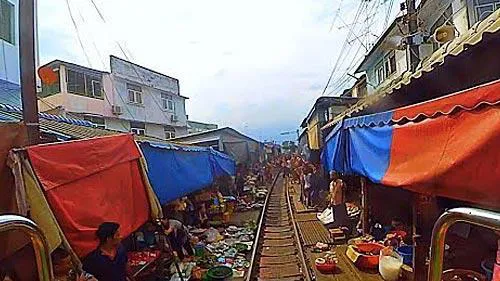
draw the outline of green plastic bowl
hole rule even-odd
[[[230,280],[230,277],[231,279],[233,275],[233,271],[230,267],[224,266],[215,266],[217,267],[210,268],[207,273],[208,280],[217,281],[221,281]]]

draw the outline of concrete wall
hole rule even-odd
[[[132,82],[143,85],[158,89],[166,92],[170,92],[176,95],[179,95],[179,82],[177,79],[166,76],[140,66],[136,65],[124,60],[112,56],[110,60],[110,64],[111,72],[116,75],[122,77],[129,79]]]
[[[185,98],[179,95],[179,85],[178,80],[155,72],[111,56],[111,74],[103,76],[103,84],[104,88],[111,102],[105,104],[104,112],[108,116],[113,116],[111,112],[111,105],[117,105],[122,107],[122,115],[114,116],[122,119],[155,124],[169,125],[176,127],[184,127],[179,131],[186,135],[187,132],[187,118],[185,106]],[[127,82],[141,87],[142,91],[142,104],[134,104],[129,102],[127,86]],[[171,111],[163,108],[161,97],[162,92],[170,95],[175,105],[175,111]],[[171,122],[171,115],[177,115],[178,122]],[[162,129],[162,134],[164,138],[163,127]],[[154,130],[156,135],[159,132]]]
[[[376,62],[368,67],[367,72],[367,94],[369,95],[374,93],[377,87],[373,87],[377,85],[376,68],[383,59],[391,51],[386,51],[379,58]],[[392,74],[388,77],[387,76],[385,80],[392,79],[404,73],[407,69],[407,60],[406,56],[407,50],[394,50],[395,54],[396,64],[396,72]]]
[[[419,13],[419,17],[422,21],[423,27],[427,32],[431,32],[431,28],[434,24],[444,12],[446,8],[451,5],[452,9],[452,19],[454,25],[460,34],[466,33],[472,24],[469,15],[472,14],[468,11],[473,7],[469,7],[470,3],[466,0],[429,0]],[[407,70],[408,63],[407,62],[409,55],[407,50],[395,50],[397,69],[395,76],[399,76]],[[368,94],[373,94],[377,87],[373,87],[377,85],[376,72],[375,68],[382,59],[383,56],[380,56],[376,63],[369,66],[367,72],[368,90]],[[432,43],[427,43],[420,46],[420,58],[424,59],[433,53]],[[385,55],[389,52],[385,52],[384,57]]]
[[[123,132],[129,132],[130,130],[130,122],[125,120],[121,120],[116,118],[105,118],[105,125],[106,129],[108,129]]]
[[[151,136],[157,137],[163,139],[165,139],[165,136],[164,125],[148,123],[145,124],[146,131],[146,135]]]
[[[19,16],[18,18],[19,0],[6,0],[14,5],[14,40],[13,44],[12,44],[0,39],[0,79],[8,81],[20,85],[19,53]]]
[[[110,81],[104,82],[106,94],[112,93],[111,104],[106,104],[104,112],[107,114],[111,114],[111,105],[117,105],[122,107],[123,114],[119,116],[119,118],[141,122],[162,124],[174,126],[180,126],[187,127],[187,119],[185,107],[185,99],[177,95],[171,95],[175,104],[175,111],[164,110],[162,107],[161,94],[160,90],[136,83],[134,84],[142,87],[142,104],[137,104],[129,103],[128,96],[127,83],[133,82],[129,80],[112,74],[107,76],[104,80],[110,79]],[[171,115],[177,115],[178,121],[173,123],[171,120]]]

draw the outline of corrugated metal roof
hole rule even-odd
[[[387,82],[380,87],[375,93],[366,97],[334,118],[334,119],[321,128],[324,129],[328,128],[334,125],[344,118],[349,117],[371,105],[376,103],[383,98],[406,85],[409,85],[412,81],[420,78],[423,73],[431,72],[436,65],[441,65],[451,56],[457,56],[470,46],[476,45],[482,41],[484,34],[489,33],[497,33],[500,29],[500,10],[498,10],[482,21],[477,23],[465,33],[445,44],[430,56],[420,62],[419,66],[415,72],[406,72],[397,78]]]
[[[97,128],[90,126],[83,126],[78,122],[66,122],[66,119],[73,120],[77,119],[66,118],[59,116],[60,118],[45,119],[44,117],[40,118],[40,130],[44,132],[56,134],[58,138],[63,140],[70,139],[80,139],[114,135],[124,133],[121,132]],[[3,107],[0,106],[0,120],[4,119],[7,121],[22,121],[22,111],[10,111]],[[155,137],[134,135],[134,138],[139,141],[148,141],[164,143],[166,141]]]
[[[19,107],[21,107],[21,91],[20,86],[14,83],[12,83],[8,81],[0,79],[0,103],[7,104]]]
[[[42,119],[57,121],[57,122],[61,122],[82,126],[91,127],[95,126],[91,122],[84,120],[79,119],[69,118],[62,116],[44,113],[39,113],[39,117]],[[22,114],[22,109],[19,107],[12,105],[0,103],[0,110],[6,112]]]

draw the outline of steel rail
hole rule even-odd
[[[308,281],[312,280],[309,269],[309,266],[304,255],[304,253],[301,241],[300,236],[295,218],[290,199],[288,182],[287,181],[285,185],[288,207],[293,228],[297,243],[297,246],[302,268],[305,275],[305,280]]]
[[[277,200],[286,204],[286,208],[283,206],[288,214],[286,220],[293,230],[294,231],[289,233],[294,236],[289,238],[293,245],[297,252],[296,257],[298,261],[289,263],[290,264],[296,264],[299,271],[296,272],[300,275],[294,277],[301,280],[310,281],[312,280],[308,265],[304,255],[298,228],[293,213],[292,203],[290,199],[289,188],[288,182],[284,181],[281,187],[285,189],[284,191],[280,190],[278,194],[275,193],[276,184],[278,179],[282,174],[281,170],[276,176],[272,185],[266,197],[263,209],[262,210],[254,244],[249,270],[245,279],[247,281],[261,279],[265,279],[265,277],[259,276],[261,265],[260,255],[267,240],[264,237],[264,230],[266,226],[272,225],[274,221],[269,221],[267,216],[270,205]],[[275,198],[271,199],[271,196],[276,197],[277,194],[280,199]],[[276,281],[278,279],[269,278]],[[281,200],[286,199],[285,203]],[[270,246],[266,248],[273,247],[274,246]],[[288,280],[290,278],[284,278]]]
[[[279,171],[275,177],[272,184],[270,189],[269,189],[260,215],[258,229],[257,227],[257,232],[255,236],[256,238],[256,242],[255,240],[254,245],[251,257],[249,269],[247,273],[247,275],[245,279],[246,281],[250,281],[252,277],[254,269],[256,263],[257,251],[258,251],[260,238],[262,234],[262,230],[265,218],[265,214],[267,210],[269,203],[270,196],[272,192],[281,173],[281,171]]]

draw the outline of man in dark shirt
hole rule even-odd
[[[121,238],[119,231],[119,224],[112,222],[103,222],[98,228],[96,235],[99,240],[99,246],[86,257],[83,261],[83,269],[93,275],[100,281],[127,281],[127,254],[125,248],[120,243]]]

